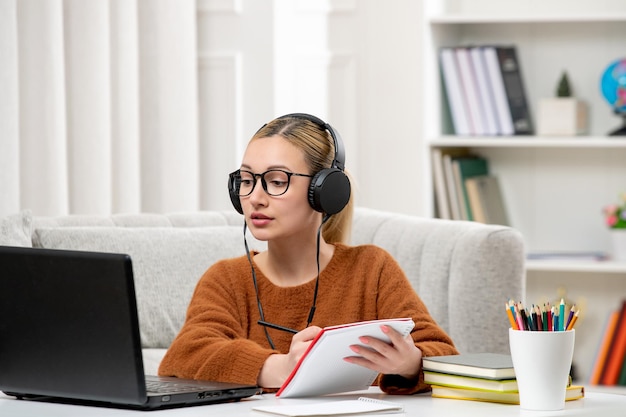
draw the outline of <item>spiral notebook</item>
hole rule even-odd
[[[361,397],[355,400],[331,401],[321,403],[286,405],[264,406],[254,407],[253,410],[268,413],[291,417],[321,416],[362,414],[375,413],[379,414],[386,413],[400,413],[404,411],[404,406],[397,403],[379,400],[367,397]]]
[[[412,318],[397,318],[367,321],[327,327],[320,331],[276,395],[281,398],[294,397],[310,397],[365,389],[370,386],[377,376],[377,372],[345,361],[345,357],[357,355],[350,349],[350,345],[363,345],[359,340],[360,336],[368,335],[389,342],[389,337],[380,330],[381,325],[389,325],[405,337],[415,327]]]

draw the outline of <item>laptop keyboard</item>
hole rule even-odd
[[[193,391],[198,391],[199,387],[197,385],[193,385],[168,381],[146,381],[146,388],[148,393],[163,394],[168,394],[184,392]]]

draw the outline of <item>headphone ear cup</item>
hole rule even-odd
[[[240,198],[236,189],[234,176],[230,175],[228,182],[228,190],[231,202],[234,206],[235,210],[241,214],[243,214],[243,210],[241,204]]]
[[[308,198],[310,206],[316,211],[331,215],[338,213],[346,206],[349,201],[351,192],[351,188],[349,180],[346,174],[338,168],[327,168],[321,170],[312,178],[308,193]]]

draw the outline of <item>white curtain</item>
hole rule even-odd
[[[201,209],[200,204],[197,55],[195,0],[0,0],[0,215],[30,208],[35,215],[104,214],[123,212],[165,212]]]

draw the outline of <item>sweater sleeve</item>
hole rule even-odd
[[[232,291],[237,286],[236,269],[227,263],[219,262],[208,270],[199,281],[188,307],[186,320],[181,330],[169,348],[159,367],[159,375],[202,380],[213,380],[239,383],[256,384],[259,373],[267,357],[276,352],[269,348],[265,348],[248,336],[249,315],[244,291]]]
[[[379,279],[379,288],[378,311],[379,317],[412,317],[416,325],[411,333],[416,346],[422,351],[423,357],[458,354],[453,342],[443,329],[437,324],[428,311],[427,307],[415,291],[398,264],[389,254],[388,259],[384,262]],[[430,386],[423,382],[424,378],[421,368],[418,377],[413,380],[408,380],[397,375],[381,375],[378,379],[378,383],[384,392],[392,394],[411,394],[429,390]]]

